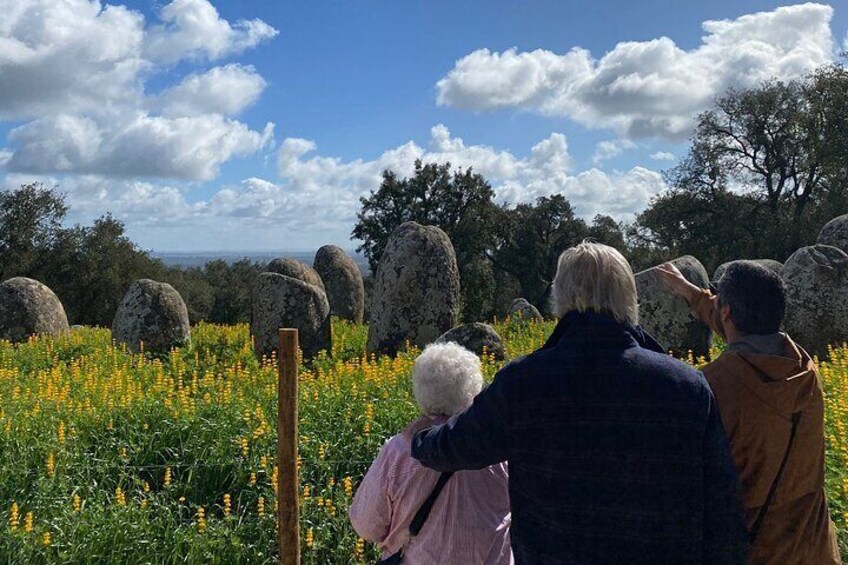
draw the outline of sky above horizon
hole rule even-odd
[[[108,4],[83,0],[0,0],[0,187],[7,190],[35,180],[61,189],[71,207],[69,223],[87,223],[108,212],[125,222],[129,236],[143,248],[158,251],[234,251],[311,250],[329,242],[353,249],[350,236],[361,197],[376,189],[385,168],[408,176],[416,158],[474,168],[492,183],[499,201],[514,203],[561,192],[587,220],[602,213],[627,222],[665,187],[661,173],[685,154],[694,118],[729,87],[755,86],[768,78],[795,79],[848,51],[848,3],[710,2],[596,0],[513,2],[498,1],[403,3],[150,0]]]

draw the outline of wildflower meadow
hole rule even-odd
[[[200,324],[193,329],[192,344],[158,360],[114,346],[108,329],[81,329],[57,338],[34,338],[18,346],[0,342],[0,563],[275,563],[277,556],[275,524],[276,370],[273,359],[260,363],[253,357],[248,327]],[[412,349],[395,357],[368,357],[363,354],[367,328],[334,320],[334,350],[302,368],[300,377],[299,452],[302,560],[307,564],[368,563],[377,557],[375,549],[357,537],[347,522],[347,511],[355,489],[383,442],[419,413],[411,394],[410,373],[417,351]],[[837,348],[820,364],[826,391],[828,490],[831,511],[839,529],[843,553],[848,556],[848,347]],[[509,358],[529,352],[542,344],[553,325],[504,322],[495,325],[506,341]],[[483,359],[487,378],[491,378],[501,364],[490,358]]]

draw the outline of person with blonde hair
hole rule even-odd
[[[413,437],[412,455],[426,466],[444,472],[483,468],[507,460],[512,518],[511,543],[516,563],[745,564],[747,540],[737,476],[713,396],[701,372],[665,354],[659,344],[638,326],[638,304],[634,275],[626,259],[614,248],[586,241],[561,253],[552,290],[553,309],[560,321],[543,348],[504,367],[467,410],[443,423],[420,431]]]
[[[440,474],[419,464],[409,453],[414,430],[443,422],[468,407],[484,385],[480,359],[473,353],[455,343],[429,345],[415,361],[412,375],[413,393],[423,415],[399,434],[391,438],[384,444],[356,492],[349,514],[353,527],[362,538],[378,545],[385,563],[428,564],[508,565],[513,563],[509,540],[510,515],[506,465],[498,462],[473,471]]]

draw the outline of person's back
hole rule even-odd
[[[414,396],[424,415],[385,443],[357,489],[349,514],[352,526],[363,539],[378,545],[384,560],[402,551],[402,562],[406,565],[444,563],[470,565],[511,565],[513,561],[509,536],[511,522],[506,464],[497,463],[482,469],[459,472],[449,477],[440,491],[434,491],[441,474],[427,468],[411,457],[411,434],[423,427],[444,422],[448,416],[461,412],[481,389],[483,382],[481,361],[475,354],[454,343],[429,345],[417,359],[413,368],[412,380]],[[436,492],[437,497],[423,526],[415,537],[411,537],[410,526],[427,498]]]
[[[439,495],[421,532],[409,542],[408,528],[416,513],[435,486],[440,473],[424,467],[410,456],[411,430],[421,426],[415,422],[409,430],[393,437],[385,443],[372,468],[380,470],[364,480],[350,509],[350,521],[361,536],[378,544],[386,557],[404,547],[403,562],[411,564],[450,563],[497,565],[508,565],[513,562],[509,540],[510,506],[507,491],[507,473],[505,464],[497,464],[483,469],[454,473]],[[429,422],[440,423],[443,419]]]
[[[785,310],[785,293],[781,279],[769,270],[748,262],[737,262],[728,267],[718,284],[717,295],[689,284],[671,265],[661,266],[660,273],[674,291],[687,299],[698,318],[728,342],[728,349],[703,369],[715,396],[729,440],[734,463],[740,474],[747,525],[753,536],[750,563],[757,565],[809,564],[828,565],[841,563],[834,530],[829,516],[824,487],[824,411],[822,387],[814,364],[809,355],[788,336],[779,331]]]
[[[747,542],[741,510],[738,482],[714,399],[701,373],[663,353],[657,343],[634,325],[620,322],[604,312],[571,310],[564,314],[545,348],[503,368],[467,411],[442,426],[416,434],[412,454],[428,466],[440,471],[475,468],[505,459],[509,461],[512,519],[511,542],[517,563],[559,563],[592,564],[619,563],[744,563]],[[635,283],[632,302],[635,309]]]

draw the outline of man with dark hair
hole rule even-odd
[[[780,330],[786,307],[783,282],[777,274],[752,262],[740,261],[730,265],[718,282],[716,295],[688,282],[672,263],[659,266],[660,275],[672,291],[686,299],[696,316],[727,342],[727,350],[702,369],[713,392],[730,442],[732,457],[740,475],[748,528],[752,543],[750,559],[751,564],[841,564],[834,528],[829,516],[824,488],[824,415],[822,386],[815,366],[807,352]]]

